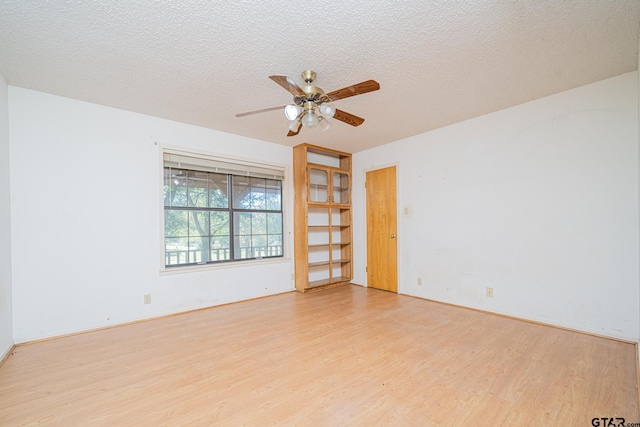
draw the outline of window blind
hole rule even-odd
[[[284,180],[284,168],[273,165],[268,165],[247,161],[223,158],[204,155],[200,155],[170,151],[163,152],[163,163],[165,167],[194,170],[200,171],[243,176],[256,177],[278,180]]]

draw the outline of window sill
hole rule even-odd
[[[213,264],[196,265],[180,267],[166,268],[161,268],[159,271],[159,276],[168,275],[214,270],[233,268],[259,266],[268,264],[291,263],[293,259],[285,257],[281,258],[254,259],[243,261],[228,262]]]

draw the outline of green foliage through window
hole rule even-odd
[[[279,180],[164,167],[164,209],[165,265],[168,267],[283,256],[282,182]]]

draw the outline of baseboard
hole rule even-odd
[[[617,337],[610,336],[568,327],[539,321],[490,311],[472,307],[434,300],[417,296],[409,295],[404,294],[404,295],[441,304],[448,305],[460,308],[463,308],[506,318],[530,323],[542,326],[550,327],[567,331],[579,333],[599,338],[603,338],[628,344],[637,344],[637,342]]]
[[[543,326],[551,327],[564,330],[583,334],[616,341],[628,344],[634,344],[637,346],[638,342],[616,337],[610,336],[568,327],[539,321],[490,311],[458,304],[440,301],[414,295],[397,293],[397,294],[432,302],[475,311],[483,313],[526,322]],[[350,283],[353,285],[369,288],[366,286],[355,283]]]
[[[47,337],[34,339],[16,343],[14,347],[44,342],[52,340],[85,334],[115,328],[122,327],[149,321],[191,313],[204,310],[213,309],[224,306],[255,300],[272,297],[296,291],[293,289],[266,295],[236,301],[232,301],[220,304],[193,308],[183,311],[161,314],[145,318],[93,328],[54,335]]]
[[[15,344],[12,344],[4,353],[0,355],[0,366],[2,366],[5,361],[12,353],[16,347]]]

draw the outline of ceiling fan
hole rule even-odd
[[[375,91],[380,89],[380,84],[373,80],[369,80],[327,93],[320,88],[312,85],[316,77],[316,72],[309,70],[302,72],[302,77],[306,85],[299,87],[289,76],[273,75],[268,77],[293,95],[293,103],[285,106],[273,107],[236,114],[236,118],[280,109],[284,109],[285,115],[289,122],[289,131],[287,136],[294,136],[298,134],[303,126],[307,128],[318,127],[322,130],[327,130],[330,125],[327,119],[332,118],[356,127],[363,123],[364,119],[341,110],[335,108],[332,102],[349,97]]]

